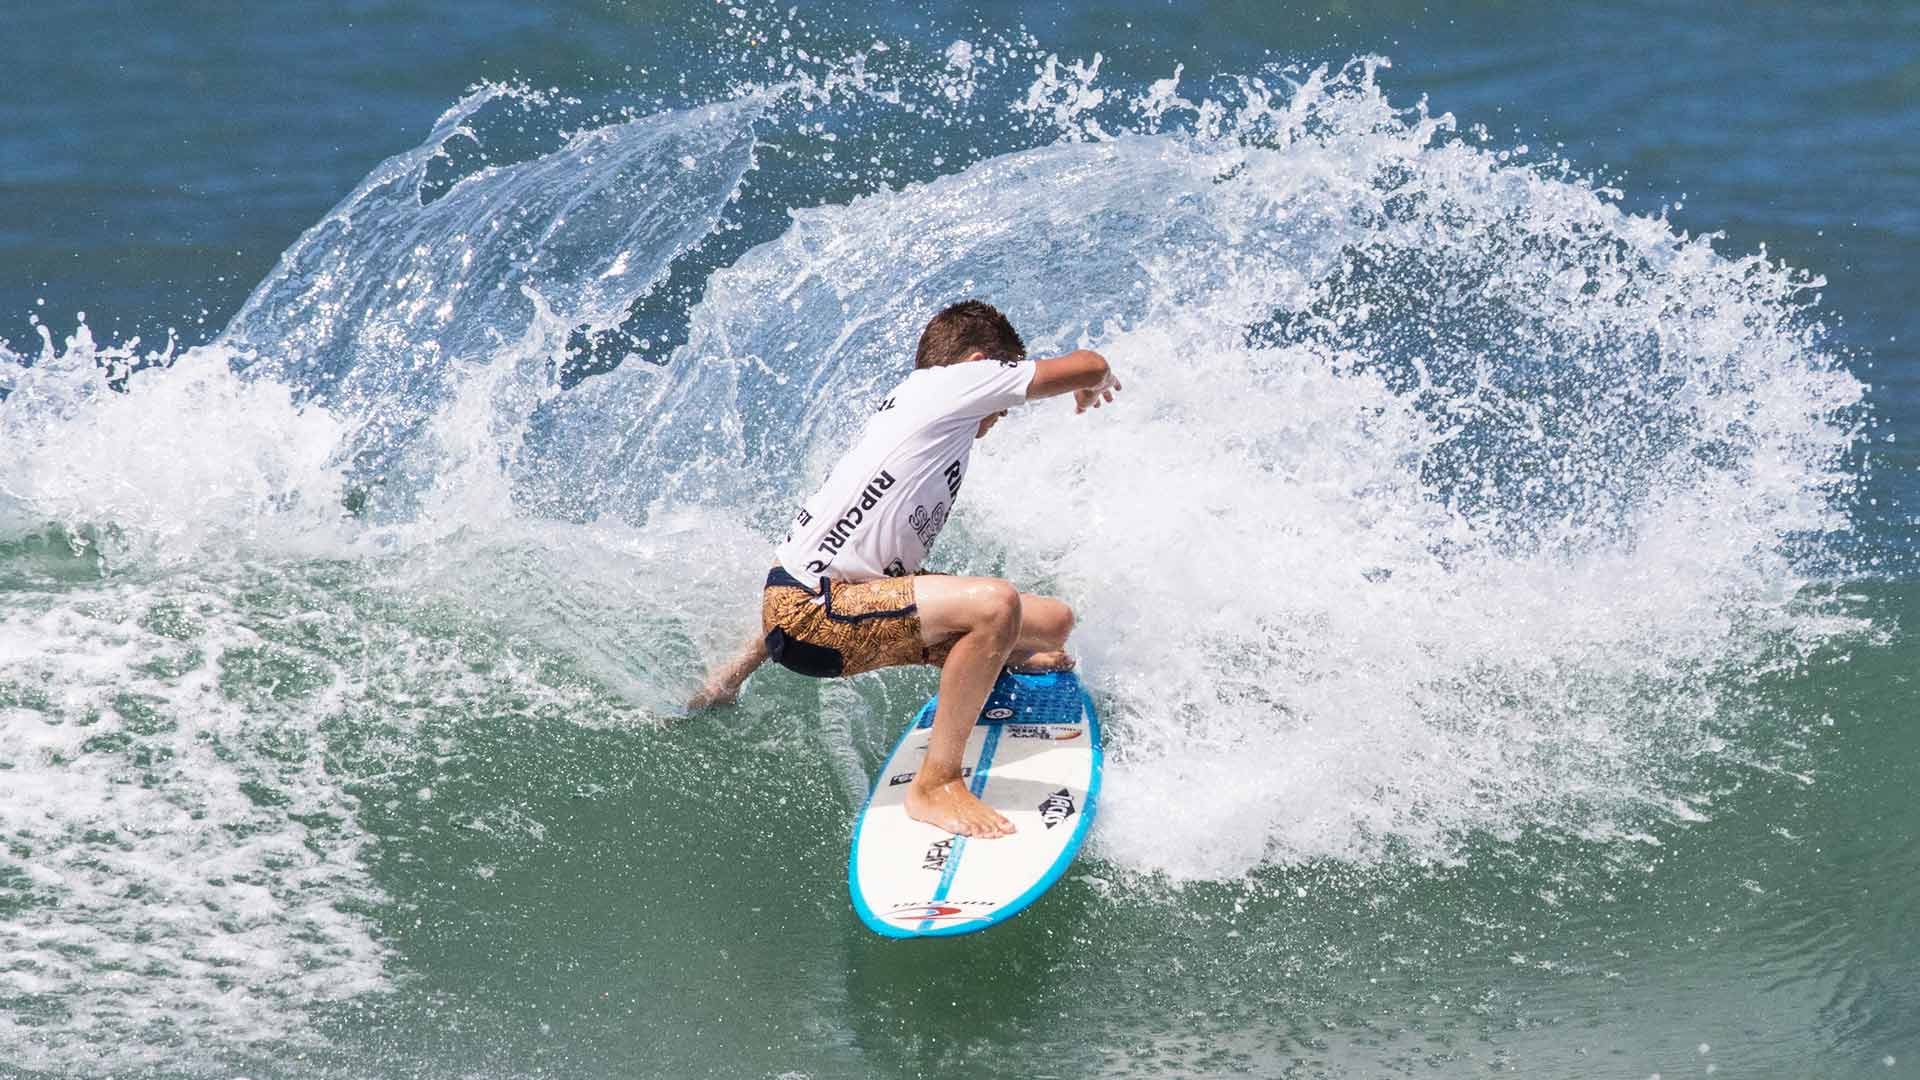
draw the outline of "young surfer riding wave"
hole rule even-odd
[[[763,637],[713,673],[691,707],[732,702],[746,677],[769,657],[804,676],[841,677],[884,667],[925,663],[941,667],[938,705],[925,759],[904,802],[909,816],[963,836],[996,837],[1014,832],[1011,822],[972,795],[960,772],[968,735],[1002,668],[1058,670],[1073,666],[1064,646],[1075,622],[1070,606],[1057,598],[1023,594],[1008,580],[923,573],[921,567],[962,488],[973,441],[983,437],[1014,405],[1072,392],[1078,413],[1110,401],[1120,387],[1103,356],[1087,349],[1029,362],[1022,338],[992,305],[970,300],[947,307],[932,318],[919,339],[913,372],[881,401],[860,437],[817,492],[803,503],[766,579],[762,604]]]

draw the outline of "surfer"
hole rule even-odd
[[[714,669],[689,708],[731,703],[745,679],[769,657],[803,676],[840,677],[884,667],[925,663],[941,667],[939,698],[924,765],[917,772],[904,803],[909,816],[959,835],[994,838],[1014,832],[1011,822],[972,795],[960,772],[968,735],[1003,666],[1026,671],[1063,670],[1073,665],[1064,647],[1075,622],[1070,606],[1057,598],[1023,594],[1008,580],[927,573],[920,569],[962,486],[973,441],[983,437],[1016,404],[1071,393],[1078,413],[1111,401],[1119,386],[1103,356],[1087,349],[1030,362],[1022,338],[998,309],[971,299],[948,307],[932,317],[918,341],[913,372],[878,403],[861,436],[797,513],[765,582],[762,608],[763,634],[731,662]]]

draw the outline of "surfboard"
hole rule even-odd
[[[1064,874],[1091,829],[1101,780],[1103,746],[1097,714],[1078,678],[1070,672],[1029,675],[1002,672],[970,735],[963,758],[963,773],[973,793],[1013,822],[1016,833],[993,839],[961,838],[906,816],[906,791],[925,755],[938,695],[921,708],[878,774],[855,827],[848,865],[849,889],[855,911],[868,928],[893,939],[950,936],[979,931],[1006,921],[1032,904]]]

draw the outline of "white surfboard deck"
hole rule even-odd
[[[903,805],[909,783],[923,760],[937,697],[924,705],[883,766],[855,827],[848,873],[853,906],[865,925],[882,935],[899,938],[950,936],[987,929],[1026,909],[1063,875],[1091,828],[1101,778],[1102,748],[1098,717],[1076,675],[1068,672],[1033,675],[1002,674],[973,728],[963,758],[964,774],[975,794],[1014,823],[1015,834],[990,840],[959,837],[907,817]]]

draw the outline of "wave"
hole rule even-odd
[[[1847,572],[1831,541],[1846,532],[1864,390],[1825,339],[1813,276],[1626,211],[1604,185],[1384,95],[1373,59],[1204,82],[1102,87],[1098,61],[1064,66],[1027,42],[955,43],[936,64],[867,54],[698,105],[564,130],[562,102],[517,88],[483,87],[452,107],[421,145],[383,164],[286,253],[217,342],[176,355],[97,346],[84,328],[34,359],[0,355],[0,530],[84,549],[96,578],[12,591],[0,643],[134,739],[143,696],[165,702],[173,765],[156,796],[113,798],[45,707],[9,703],[23,778],[47,787],[82,779],[99,798],[58,811],[34,873],[52,882],[102,821],[146,861],[106,877],[175,897],[186,937],[209,937],[291,1002],[321,999],[268,948],[307,933],[350,987],[378,979],[380,949],[354,916],[300,924],[304,893],[174,881],[160,863],[235,860],[238,881],[303,850],[318,893],[379,902],[356,865],[355,805],[314,756],[288,771],[272,764],[284,739],[326,739],[314,717],[386,716],[411,678],[456,699],[464,677],[409,616],[348,605],[331,633],[375,638],[399,665],[375,685],[339,653],[315,660],[309,691],[262,729],[195,691],[296,682],[259,659],[261,615],[232,599],[264,578],[313,572],[316,585],[449,608],[495,633],[488,683],[546,693],[501,641],[531,639],[628,703],[608,724],[666,716],[702,666],[750,628],[753,582],[788,511],[903,369],[930,310],[975,295],[1007,309],[1036,352],[1098,347],[1127,383],[1118,406],[1076,418],[1056,403],[1023,410],[988,439],[937,564],[1059,592],[1080,609],[1079,652],[1116,733],[1097,859],[1134,875],[1229,881],[1304,862],[1455,861],[1470,837],[1537,830],[1591,838],[1648,836],[1646,823],[1699,815],[1688,794],[1698,762],[1735,747],[1745,714],[1725,688],[1860,628],[1807,584]],[[950,169],[894,187],[890,157],[831,119],[879,112],[963,144]],[[261,813],[264,842],[134,825],[167,806],[238,800],[252,783],[287,796]],[[860,694],[792,702],[856,763],[886,742]],[[219,631],[187,651],[138,620],[171,603]],[[160,964],[211,1009],[221,980],[184,944]],[[581,340],[625,334],[625,362],[581,377]],[[833,173],[855,176],[859,197],[819,206],[810,184]],[[106,597],[129,616],[46,628]],[[491,140],[546,120],[551,139],[532,149]],[[105,902],[79,935],[126,939]],[[923,674],[876,677],[907,698],[926,689]],[[772,673],[748,692],[799,695]],[[665,330],[634,337],[636,307]],[[82,979],[51,961],[35,979]]]

